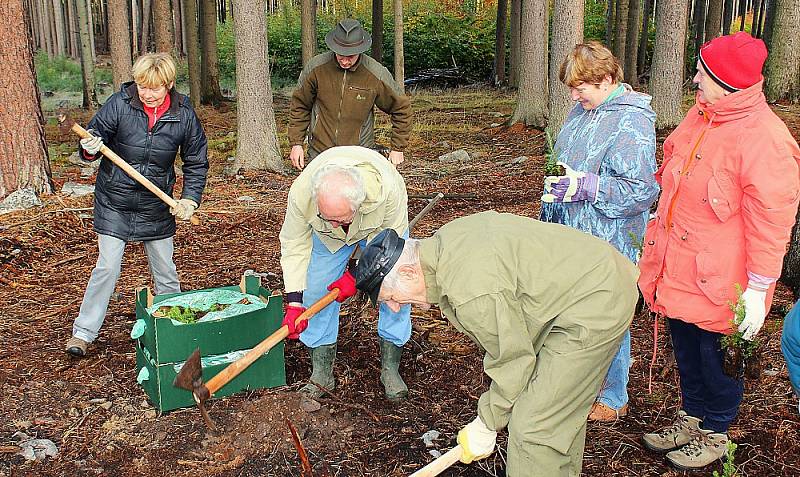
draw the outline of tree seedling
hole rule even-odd
[[[547,150],[545,154],[545,161],[544,170],[545,176],[560,176],[565,175],[565,171],[562,165],[557,164],[559,160],[559,153],[554,148],[554,142],[549,130],[545,130]]]
[[[207,314],[216,311],[222,311],[230,305],[224,304],[212,304],[210,308],[206,310],[201,310],[177,305],[175,306],[166,306],[160,307],[154,315],[154,316],[172,319],[182,323],[192,324]]]
[[[726,458],[723,464],[723,471],[721,474],[717,471],[713,471],[712,477],[739,477],[739,474],[735,465],[735,452],[737,448],[737,444],[729,440],[726,447]]]
[[[760,373],[760,360],[757,352],[759,344],[758,340],[746,340],[738,328],[745,316],[745,305],[741,297],[743,292],[741,285],[737,283],[735,286],[737,297],[736,303],[729,303],[729,307],[734,314],[731,324],[732,333],[721,338],[720,343],[724,352],[723,369],[726,375],[738,379],[744,377],[757,378]]]

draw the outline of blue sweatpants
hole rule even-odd
[[[722,334],[701,329],[695,325],[676,319],[668,319],[675,357],[679,371],[682,400],[682,408],[688,415],[702,419],[702,428],[724,434],[736,416],[743,394],[743,379],[737,380],[726,375],[723,370],[723,361],[724,353],[721,348],[720,341]]]
[[[312,231],[312,251],[307,273],[307,286],[303,294],[303,306],[307,308],[328,293],[327,286],[341,276],[344,272],[355,245],[344,246],[332,254]],[[340,303],[335,301],[313,316],[308,322],[308,327],[300,336],[300,340],[307,346],[312,348],[336,343],[338,335]],[[378,327],[378,336],[398,346],[403,346],[411,337],[410,305],[404,305],[398,313],[394,313],[384,304],[380,304]],[[366,239],[358,243],[363,248],[366,244]],[[409,237],[406,231],[404,238]]]

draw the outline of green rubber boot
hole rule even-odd
[[[309,348],[310,355],[312,360],[312,373],[309,381],[317,383],[328,390],[335,390],[335,379],[333,373],[333,364],[336,356],[337,344],[335,343],[328,345],[324,345],[314,348]],[[300,391],[312,398],[321,397],[328,393],[311,383],[304,386]]]
[[[391,402],[395,403],[400,402],[406,399],[408,395],[408,388],[399,374],[399,367],[403,348],[380,338],[380,344],[382,368],[380,379],[385,388],[385,397]]]

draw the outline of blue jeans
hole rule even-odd
[[[332,253],[319,239],[316,234],[312,232],[312,250],[307,273],[307,286],[303,294],[303,306],[307,308],[328,293],[327,286],[341,276],[344,272],[355,245],[344,246],[337,251]],[[300,340],[307,346],[312,348],[336,343],[338,335],[340,303],[335,301],[308,320],[308,327],[300,336]],[[378,327],[378,335],[385,340],[390,342],[397,346],[403,346],[411,337],[410,305],[404,305],[398,313],[393,312],[384,304],[380,304]],[[366,239],[359,242],[363,249],[366,244]],[[404,238],[409,237],[406,231]]]
[[[627,387],[629,379],[629,369],[631,365],[631,337],[629,329],[625,334],[621,343],[618,351],[611,363],[597,400],[613,409],[618,410],[628,403],[628,396]]]
[[[668,319],[675,357],[679,372],[682,401],[682,408],[688,415],[702,419],[702,428],[725,434],[738,412],[738,408],[743,396],[743,381],[729,377],[723,371],[723,361],[724,353],[721,348],[720,341],[722,334],[704,330],[693,324],[675,319]]]
[[[793,387],[796,396],[800,397],[800,301],[798,301],[785,318],[781,340],[781,349],[786,362],[790,381]]]

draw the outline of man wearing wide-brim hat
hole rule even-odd
[[[374,59],[364,54],[372,45],[372,37],[355,19],[344,19],[338,23],[333,30],[326,35],[326,43],[331,51],[315,56],[305,66],[299,78],[298,86],[292,95],[288,135],[291,147],[290,158],[296,169],[302,169],[305,165],[304,141],[308,140],[308,159],[312,159],[321,152],[331,147],[355,145],[371,148],[375,146],[374,131],[374,105],[391,116],[392,126],[390,159],[393,164],[397,165],[404,161],[404,151],[412,128],[410,100],[396,83],[387,69]]]
[[[494,451],[498,430],[508,427],[507,477],[580,476],[587,417],[612,360],[631,321],[638,297],[635,265],[605,241],[575,229],[519,216],[490,211],[459,218],[441,227],[432,237],[422,240],[404,239],[391,229],[382,230],[367,245],[353,273],[357,288],[391,310],[399,310],[404,303],[426,308],[435,303],[455,328],[466,334],[484,350],[483,368],[492,383],[478,400],[478,416],[457,434],[464,464],[487,457]],[[463,368],[464,373],[476,372],[471,368]]]

